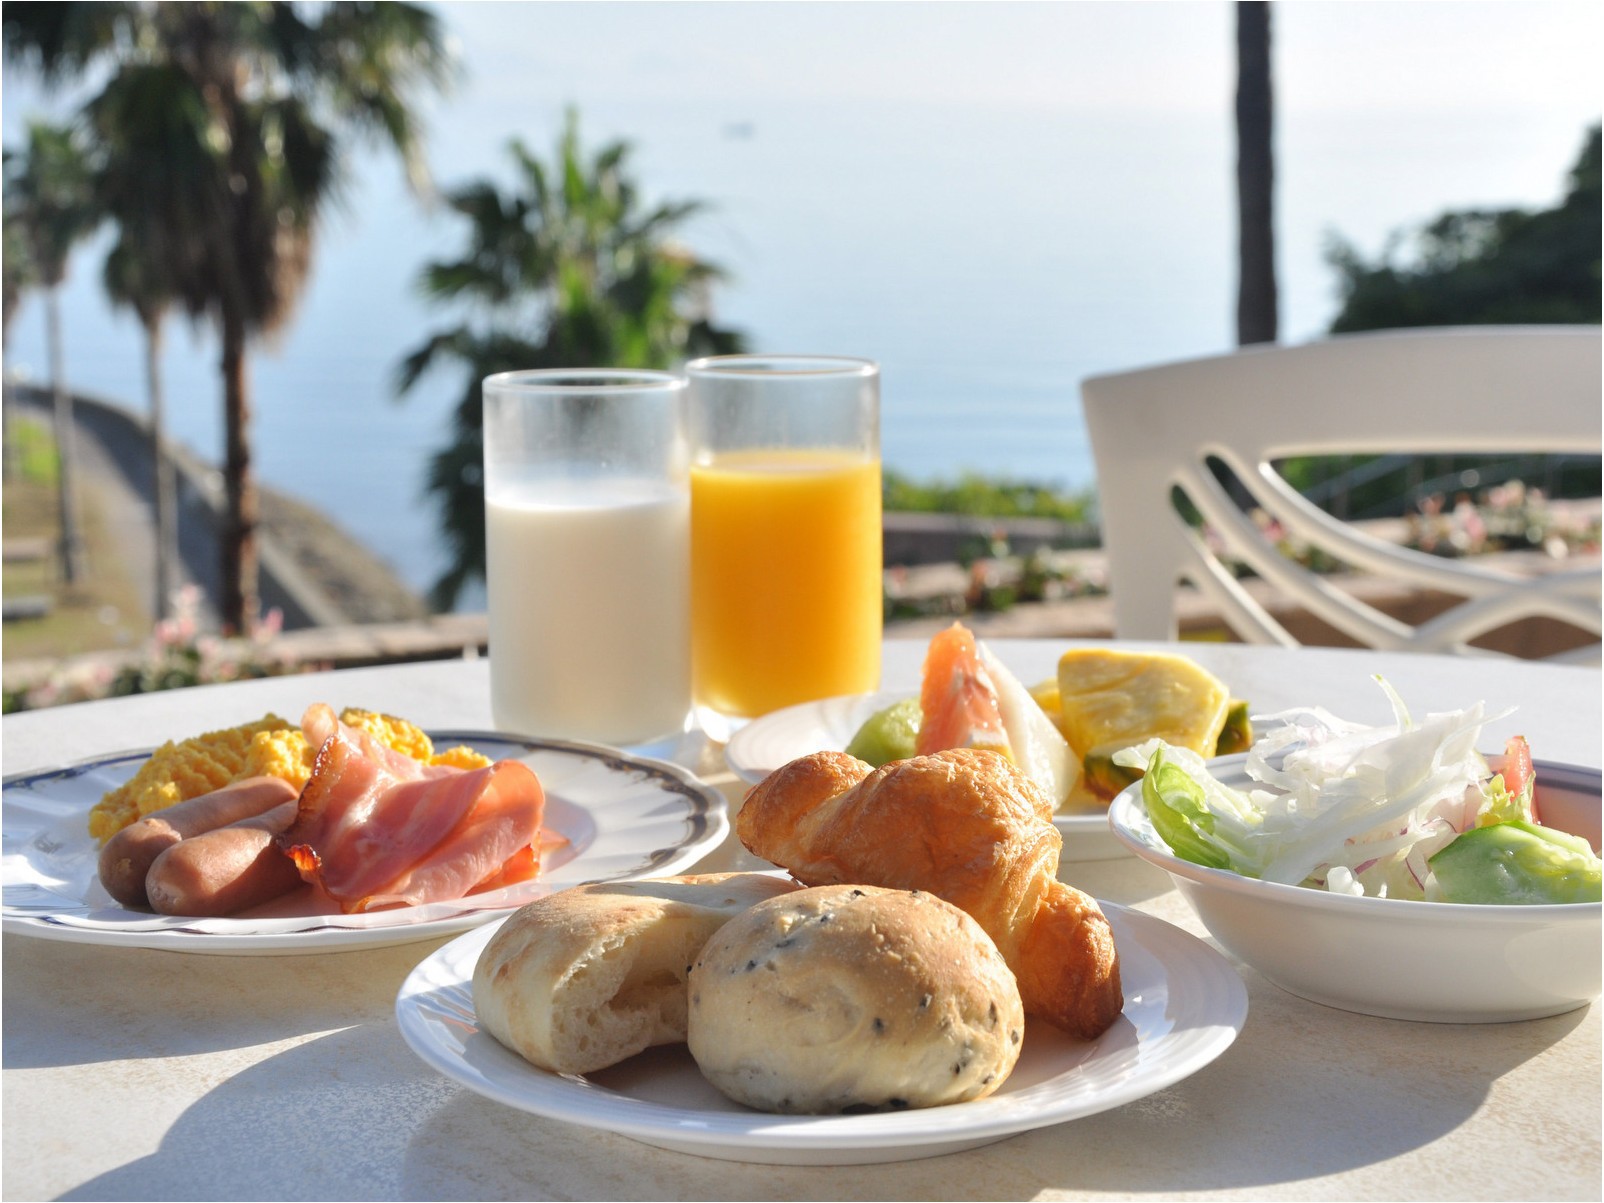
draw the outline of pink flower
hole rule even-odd
[[[257,623],[252,632],[252,641],[258,645],[265,644],[282,631],[283,625],[283,614],[281,608],[275,607],[268,610]]]

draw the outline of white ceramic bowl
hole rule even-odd
[[[1338,895],[1320,890],[1270,883],[1177,859],[1154,830],[1144,809],[1139,782],[1118,795],[1109,810],[1113,834],[1143,859],[1167,871],[1211,935],[1228,951],[1279,987],[1307,999],[1344,1010],[1390,1018],[1442,1022],[1492,1022],[1530,1019],[1558,1014],[1588,1004],[1601,994],[1601,904],[1507,905],[1448,904]],[[1538,813],[1545,824],[1589,839],[1596,852],[1600,843],[1600,770],[1540,761],[1535,763]],[[1211,764],[1218,779],[1239,789],[1250,785],[1240,755]]]

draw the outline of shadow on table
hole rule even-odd
[[[1389,1161],[1433,1143],[1463,1125],[1486,1104],[1493,1084],[1508,1072],[1550,1050],[1580,1023],[1586,1011],[1523,1023],[1480,1025],[1413,1023],[1352,1014],[1296,998],[1242,967],[1251,998],[1246,1025],[1234,1044],[1218,1060],[1176,1085],[1123,1107],[1062,1126],[1021,1135],[1012,1146],[1018,1164],[1033,1170],[1021,1197],[1045,1190],[1105,1191],[1159,1196],[1259,1188],[1311,1179],[1374,1170],[1373,1183],[1343,1187],[1371,1197],[1388,1197]],[[1533,1164],[1579,1157],[1578,1182],[1595,1182],[1598,1170],[1596,1134],[1589,1140],[1585,1116],[1570,1124],[1556,1115],[1558,1123],[1577,1129],[1575,1153],[1558,1149],[1566,1139],[1556,1131],[1530,1149]],[[1465,1181],[1476,1165],[1445,1162],[1440,1168],[1443,1193],[1505,1193],[1520,1167],[1503,1165],[1505,1187]],[[1273,1044],[1259,1039],[1276,1032]]]
[[[255,1064],[218,1084],[174,1119],[156,1151],[94,1177],[59,1195],[63,1199],[212,1199],[216,1200],[322,1198],[380,1199],[401,1197],[398,1173],[415,1118],[448,1104],[457,1089],[446,1079],[427,1073],[405,1045],[392,1023],[371,1022],[318,1037]]]
[[[1241,1190],[1377,1167],[1452,1132],[1484,1104],[1493,1081],[1565,1036],[1584,1013],[1494,1027],[1406,1024],[1337,1012],[1293,998],[1255,978],[1249,1023],[1235,1045],[1212,1065],[1169,1089],[1111,1111],[965,1152],[931,1159],[852,1167],[790,1167],[725,1162],[663,1151],[616,1135],[547,1120],[484,1099],[432,1073],[414,1058],[391,1023],[374,1022],[331,1033],[264,1060],[216,1086],[175,1120],[158,1151],[63,1193],[66,1199],[327,1197],[378,1198],[1018,1199],[1056,1190],[1148,1194]],[[1294,1037],[1272,1049],[1254,1045],[1256,1032],[1273,1027]],[[1477,1047],[1477,1069],[1454,1069],[1468,1041]],[[1405,1060],[1389,1059],[1378,1048],[1402,1044],[1413,1050]]]
[[[1375,1175],[1363,1193],[1384,1196],[1390,1161],[1452,1133],[1486,1104],[1495,1081],[1549,1051],[1582,1021],[1586,1010],[1532,1022],[1490,1025],[1415,1024],[1348,1014],[1287,995],[1244,968],[1251,1003],[1245,1029],[1220,1058],[1180,1083],[1117,1109],[945,1157],[868,1166],[805,1168],[723,1162],[660,1150],[611,1134],[542,1119],[477,1096],[429,1070],[406,1048],[393,1019],[394,992],[433,943],[326,956],[215,957],[61,944],[7,937],[3,1057],[7,1070],[108,1065],[138,1052],[145,1061],[79,1077],[99,1113],[146,1105],[160,1126],[164,1084],[192,1093],[190,1075],[227,1073],[230,1054],[316,1035],[226,1077],[171,1120],[158,1151],[73,1186],[63,1198],[734,1198],[1028,1198],[1055,1190],[1165,1195],[1258,1188],[1333,1175]],[[1548,1166],[1579,1158],[1578,1177],[1597,1184],[1597,1107],[1547,1112],[1544,1143],[1530,1154]],[[1597,1091],[1597,1062],[1576,1069]],[[8,1143],[27,1123],[7,1120]]]
[[[1282,1029],[1304,1036],[1292,1050],[1254,1048],[1254,1033],[1270,1026],[1249,1016],[1247,1029],[1219,1060],[1180,1084],[1120,1108],[965,1152],[927,1159],[848,1167],[793,1167],[723,1162],[654,1149],[609,1133],[590,1133],[509,1110],[471,1094],[458,1095],[423,1120],[408,1150],[403,1190],[409,1199],[462,1193],[486,1163],[516,1149],[513,1162],[501,1161],[497,1170],[510,1178],[509,1189],[576,1198],[824,1199],[1027,1199],[1055,1190],[1163,1195],[1241,1189],[1338,1174],[1382,1163],[1430,1143],[1461,1125],[1484,1104],[1491,1082],[1564,1037],[1585,1012],[1525,1024],[1499,1025],[1489,1041],[1487,1028],[1410,1024],[1350,1015],[1293,998],[1252,975],[1253,1002]],[[1337,1058],[1321,1052],[1322,1028],[1338,1024],[1345,1048],[1375,1046],[1387,1028],[1406,1033],[1417,1054],[1407,1064],[1386,1064],[1377,1056]],[[1476,1070],[1441,1070],[1452,1045],[1490,1044]]]
[[[315,955],[207,955],[51,941],[7,935],[2,948],[6,982],[4,1059],[7,1069],[93,1064],[126,1059],[131,1051],[159,1048],[165,1056],[187,1056],[261,1045],[314,1032],[349,1026],[391,1013],[396,993],[409,971],[444,941],[440,939],[369,950]]]

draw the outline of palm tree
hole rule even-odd
[[[1272,84],[1270,42],[1270,5],[1264,0],[1244,0],[1237,4],[1237,62],[1236,125],[1238,145],[1237,173],[1239,216],[1239,281],[1237,324],[1239,345],[1276,341],[1278,300],[1274,257],[1272,111]]]
[[[148,244],[131,240],[126,232],[109,254],[104,267],[104,285],[113,303],[133,309],[146,335],[146,377],[150,414],[150,436],[155,507],[155,545],[153,615],[158,621],[168,617],[177,580],[176,486],[172,461],[167,453],[161,363],[164,321],[173,299],[161,262],[149,258]]]
[[[158,621],[168,616],[177,579],[176,485],[165,433],[165,396],[160,372],[165,319],[176,302],[185,270],[178,266],[193,244],[190,239],[173,236],[171,215],[187,211],[183,183],[199,174],[195,163],[177,166],[194,147],[187,128],[196,117],[163,103],[180,92],[164,76],[166,67],[131,63],[118,72],[85,112],[104,154],[95,187],[119,235],[104,265],[103,282],[112,304],[132,308],[145,334],[155,520],[155,538],[153,615]],[[152,161],[171,165],[161,171],[150,171]],[[192,317],[201,315],[191,303]]]
[[[225,628],[238,631],[253,625],[258,609],[256,540],[258,504],[250,437],[249,350],[289,321],[307,280],[320,224],[339,195],[349,144],[354,138],[371,137],[396,149],[416,186],[426,182],[414,105],[425,87],[444,87],[452,70],[437,20],[425,8],[411,3],[339,2],[310,6],[264,0],[229,3],[161,1],[153,4],[7,4],[3,17],[7,51],[14,59],[35,65],[47,79],[111,67],[110,79],[88,109],[111,162],[145,170],[124,173],[117,220],[169,277],[173,296],[192,313],[210,319],[219,335],[225,418],[226,515],[222,543],[222,614]],[[63,7],[91,10],[77,18],[61,13]]]
[[[45,289],[47,337],[55,438],[58,456],[58,501],[61,530],[60,550],[63,579],[67,585],[76,584],[83,574],[82,522],[77,493],[73,402],[65,381],[58,288],[64,282],[72,248],[92,233],[101,219],[91,188],[92,167],[81,137],[75,128],[35,122],[30,123],[25,151],[5,155],[5,201],[7,214],[27,244],[27,259],[39,285]]]
[[[20,218],[8,205],[3,212],[3,254],[0,258],[0,274],[3,278],[3,295],[0,299],[0,345],[8,343],[11,324],[24,295],[36,285],[37,281],[28,247],[28,240]],[[8,480],[17,469],[17,456],[12,424],[12,398],[9,375],[0,380],[0,435],[0,446],[3,450],[5,476]]]
[[[14,317],[23,297],[37,282],[26,234],[20,216],[8,205],[3,214],[3,253],[0,257],[0,277],[4,277],[0,289],[0,338],[7,337]]]
[[[475,180],[445,194],[446,206],[468,221],[466,249],[456,261],[427,263],[420,277],[421,291],[435,302],[467,310],[464,322],[435,334],[404,360],[399,369],[398,394],[405,395],[430,368],[450,360],[465,369],[464,389],[454,414],[454,441],[431,459],[426,488],[440,502],[441,530],[453,560],[431,590],[431,604],[448,610],[470,580],[483,579],[485,565],[482,460],[482,379],[489,374],[518,369],[586,366],[668,368],[693,355],[738,352],[743,339],[711,322],[710,288],[724,273],[674,240],[678,227],[704,207],[698,202],[672,202],[644,209],[638,187],[626,172],[629,143],[615,141],[588,158],[581,146],[578,115],[568,112],[550,167],[514,139],[508,147],[517,174],[514,189],[504,193],[491,180]]]

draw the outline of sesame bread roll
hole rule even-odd
[[[838,885],[801,890],[766,901],[739,915],[710,938],[690,974],[689,1048],[705,1077],[726,1096],[746,1105],[770,1112],[815,1114],[930,1107],[985,1097],[1002,1085],[1017,1061],[1024,1035],[1024,1012],[1015,978],[986,932],[962,910],[927,892]]]

